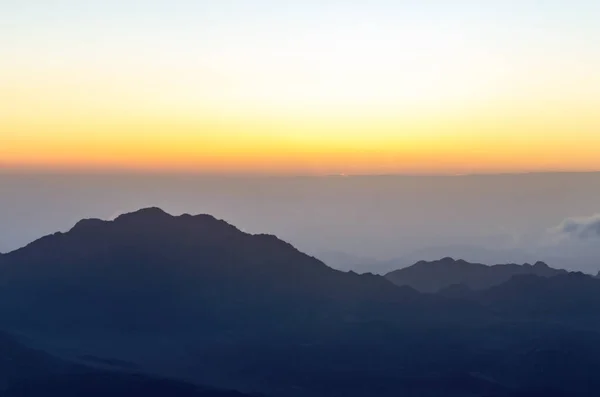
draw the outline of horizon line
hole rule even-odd
[[[463,177],[492,176],[522,176],[545,175],[590,174],[600,173],[600,169],[584,170],[538,170],[516,171],[490,171],[468,172],[408,172],[386,173],[316,173],[246,172],[215,172],[187,170],[118,169],[85,169],[35,168],[7,167],[0,165],[0,175],[49,176],[185,176],[227,178],[275,178],[279,179],[290,178],[354,178],[377,177]]]

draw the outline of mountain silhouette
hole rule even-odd
[[[540,264],[518,267],[532,270],[527,274],[513,274],[502,281],[475,288],[452,281],[440,285],[440,293],[421,293],[408,286],[397,286],[386,277],[336,271],[272,235],[251,235],[209,215],[172,216],[155,207],[120,216],[113,221],[83,220],[66,233],[51,234],[20,249],[0,256],[0,328],[63,362],[111,369],[107,372],[79,378],[50,376],[53,387],[76,390],[82,378],[84,387],[116,383],[133,369],[149,380],[166,379],[188,389],[191,384],[277,397],[332,397],[445,396],[464,397],[595,396],[600,389],[597,371],[600,366],[600,280],[582,274],[559,272]],[[46,384],[41,380],[21,383],[42,390]],[[483,267],[447,260],[451,267]]]
[[[508,264],[489,266],[477,263],[472,263],[447,257],[437,261],[421,261],[409,267],[393,271],[384,276],[398,286],[409,286],[421,292],[438,292],[451,286],[459,284],[474,290],[486,289],[503,283],[518,275],[533,275],[543,277],[550,277],[566,273],[565,270],[554,269],[542,262],[538,262],[533,265],[527,264],[522,265]]]
[[[36,327],[44,322],[53,327],[58,323],[70,327],[111,327],[121,330],[140,328],[159,331],[164,328],[189,328],[200,324],[204,333],[210,328],[216,331],[250,319],[258,325],[260,317],[284,323],[291,314],[295,322],[300,311],[309,316],[319,315],[319,310],[343,310],[348,317],[369,302],[380,300],[401,300],[419,295],[408,288],[398,289],[382,277],[335,271],[319,261],[300,252],[289,244],[271,235],[252,235],[244,233],[228,223],[207,215],[174,217],[154,207],[117,217],[113,222],[91,219],[80,221],[69,232],[53,234],[0,258],[0,278],[5,312],[23,320],[23,327],[28,325],[19,312],[30,310],[48,317],[35,316]]]

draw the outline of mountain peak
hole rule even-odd
[[[448,256],[449,257],[445,257],[440,260],[440,262],[445,263],[454,263],[458,261],[453,258]]]
[[[83,219],[79,221],[75,224],[71,230],[71,231],[76,232],[88,230],[92,229],[106,222],[102,220],[97,218],[89,218],[87,219]]]
[[[112,221],[104,220],[97,218],[89,218],[78,221],[70,231],[76,233],[94,232],[99,228],[105,225],[113,223],[124,223],[152,222],[163,221],[161,220],[176,218],[158,207],[149,207],[129,213],[125,213],[120,215]]]
[[[174,217],[170,214],[169,214],[160,208],[156,207],[149,207],[145,208],[132,212],[123,214],[118,216],[114,221],[120,221],[128,219],[135,219],[133,218],[142,219],[155,219],[159,218]]]
[[[233,226],[226,222],[208,214],[191,215],[187,213],[176,216],[169,213],[158,207],[148,207],[133,212],[121,214],[113,221],[116,223],[136,223],[140,222],[147,223],[157,223],[171,220],[176,221],[191,221],[209,224],[217,223],[233,227]]]
[[[550,267],[545,263],[546,262],[539,261],[534,264],[534,268],[545,269]]]

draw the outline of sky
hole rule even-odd
[[[13,170],[65,170],[69,171],[128,170],[230,174],[299,174],[306,175],[414,173],[435,174],[600,170],[600,24],[600,2],[593,0],[386,1],[190,0],[100,0],[0,0],[0,167]]]

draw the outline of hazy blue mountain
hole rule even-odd
[[[494,249],[478,246],[459,244],[451,245],[433,246],[420,249],[396,258],[381,260],[356,256],[341,252],[321,252],[315,255],[325,263],[333,268],[346,271],[351,270],[361,273],[371,273],[384,275],[393,271],[409,267],[418,262],[423,261],[433,262],[445,257],[460,258],[468,262],[475,263],[536,263],[540,257],[533,253],[514,248]],[[559,258],[546,255],[552,262],[565,265],[573,262],[573,258]],[[594,268],[587,259],[587,268]],[[576,262],[574,268],[578,267],[582,263]],[[576,257],[581,259],[581,255]]]
[[[542,277],[550,277],[567,273],[563,269],[554,269],[542,262],[537,262],[533,265],[527,263],[522,265],[514,264],[505,264],[489,266],[478,263],[472,263],[462,260],[457,260],[447,257],[437,261],[420,261],[411,266],[388,273],[385,277],[396,285],[403,286],[409,286],[419,291],[426,292],[438,292],[451,286],[459,284],[472,289],[484,289],[504,283],[517,275],[534,275]]]
[[[315,257],[322,261],[328,266],[341,271],[352,271],[361,272],[366,269],[370,271],[370,273],[379,273],[375,269],[378,262],[376,259],[363,257],[337,251],[323,251],[315,254]],[[373,266],[365,266],[365,264],[373,264]]]

